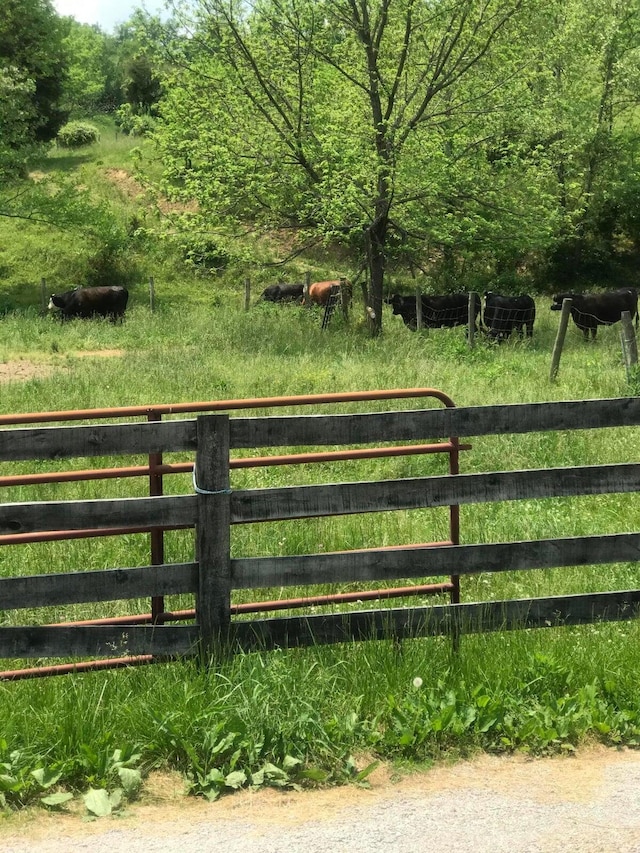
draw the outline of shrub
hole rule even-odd
[[[136,136],[145,136],[150,134],[155,129],[156,121],[154,117],[148,113],[136,114],[133,110],[131,105],[127,103],[121,106],[116,112],[115,119],[116,124],[121,132],[127,135]]]
[[[182,257],[188,265],[197,270],[216,271],[224,269],[230,261],[230,254],[216,239],[203,236],[197,236],[184,241],[181,246]]]
[[[75,148],[92,144],[98,141],[100,137],[99,131],[95,126],[85,122],[75,121],[66,124],[60,129],[56,138],[59,145],[66,148]]]

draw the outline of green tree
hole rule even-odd
[[[104,33],[99,27],[78,23],[72,18],[63,18],[64,46],[68,64],[68,73],[64,91],[66,108],[77,117],[84,117],[96,112],[113,112],[124,104],[130,104],[136,114],[150,112],[161,95],[160,77],[156,67],[153,48],[158,43],[162,31],[158,19],[137,10],[129,20],[118,27],[114,35]]]
[[[20,121],[23,132],[20,141],[14,136],[11,146],[15,151],[20,147],[53,139],[66,118],[61,102],[66,71],[66,62],[63,45],[63,32],[60,20],[53,8],[50,0],[3,0],[0,22],[0,67],[4,72],[5,81],[11,77],[13,84],[23,87],[17,103],[23,115]],[[30,89],[28,96],[24,90],[25,84]],[[25,112],[26,100],[30,105]],[[13,122],[14,131],[17,125]]]
[[[200,0],[190,38],[184,42],[163,108],[165,123],[160,139],[170,175],[185,194],[196,195],[203,210],[219,217],[254,217],[270,224],[289,224],[319,238],[345,241],[357,251],[369,273],[376,331],[380,330],[385,266],[395,255],[414,260],[431,247],[435,255],[488,241],[508,221],[513,239],[542,235],[538,208],[547,201],[541,186],[533,188],[541,166],[509,152],[492,164],[486,154],[487,142],[502,133],[502,113],[532,105],[532,95],[522,79],[514,86],[533,27],[533,5],[520,0],[441,0],[432,3],[415,0],[270,0],[252,5]]]
[[[160,71],[162,42],[173,29],[173,23],[169,21],[163,25],[159,19],[141,10],[136,10],[128,21],[118,28],[115,38],[118,46],[120,78],[123,95],[122,102],[131,105],[132,112],[137,115],[153,112],[162,94],[161,75]]]
[[[22,72],[13,67],[0,68],[0,184],[17,173],[24,172],[30,155],[34,149],[32,142],[33,136],[31,129],[36,119],[33,98],[35,83]]]
[[[553,16],[553,33],[539,54],[538,96],[542,115],[546,116],[547,132],[543,144],[554,172],[560,222],[551,256],[550,275],[564,282],[573,279],[601,281],[610,271],[616,248],[616,240],[625,229],[636,239],[637,204],[630,189],[637,186],[635,163],[640,152],[640,137],[636,128],[636,115],[640,100],[640,3],[636,0],[575,0],[557,4]]]
[[[68,63],[68,73],[64,89],[65,104],[69,112],[76,117],[85,117],[103,109],[107,100],[107,91],[112,82],[108,79],[115,75],[115,64],[111,60],[113,51],[109,48],[113,38],[108,36],[98,27],[80,23],[71,18],[64,18],[63,23],[65,34],[63,44]]]
[[[127,101],[137,113],[149,113],[160,98],[162,91],[160,79],[156,72],[150,59],[146,54],[138,53],[127,62],[125,69],[125,89]]]

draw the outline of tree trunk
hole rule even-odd
[[[370,294],[371,304],[374,314],[372,321],[372,333],[375,337],[382,332],[382,311],[384,287],[385,257],[385,246],[387,230],[387,217],[380,217],[369,228],[367,234],[367,244],[370,280]]]

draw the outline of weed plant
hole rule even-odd
[[[0,802],[12,807],[38,801],[50,808],[64,807],[66,793],[93,792],[86,808],[104,814],[138,791],[137,781],[151,769],[179,769],[190,792],[209,797],[247,785],[294,785],[365,780],[376,759],[414,764],[483,750],[549,752],[572,749],[590,740],[637,746],[640,727],[640,699],[636,684],[640,628],[636,621],[464,637],[456,653],[447,639],[387,641],[250,654],[204,668],[194,661],[41,680],[0,683]],[[541,295],[534,337],[495,345],[480,336],[471,350],[461,329],[411,332],[388,311],[381,338],[369,339],[355,311],[349,325],[339,316],[322,332],[319,313],[296,307],[255,303],[245,312],[243,271],[199,278],[180,266],[164,244],[153,242],[156,311],[149,311],[148,260],[140,265],[145,274],[130,282],[130,305],[122,325],[97,320],[61,323],[41,312],[39,284],[25,238],[3,252],[0,262],[12,270],[0,298],[12,306],[1,319],[0,364],[19,362],[38,368],[33,378],[0,384],[3,413],[14,413],[410,387],[434,387],[447,392],[460,407],[568,399],[615,398],[629,395],[616,327],[601,329],[595,343],[585,343],[573,326],[569,330],[556,382],[548,381],[556,318]],[[419,511],[233,528],[233,555],[294,554],[447,539],[447,510]],[[464,506],[460,512],[463,544],[636,530],[639,506],[635,494]],[[638,430],[607,430],[472,438],[472,449],[461,454],[462,472],[637,461]],[[93,539],[0,548],[0,577],[148,565],[148,535]],[[478,575],[461,579],[464,602],[638,587],[637,566],[633,564]],[[445,456],[234,471],[233,487],[421,476],[446,472]],[[145,481],[123,480],[13,488],[6,501],[125,497],[146,493]],[[148,600],[0,612],[0,625],[33,624],[149,611]],[[53,152],[53,165],[85,169],[87,181],[104,180],[104,169],[120,168],[133,140],[109,135],[102,127],[98,154]],[[166,562],[193,560],[193,531],[166,533]],[[65,239],[41,243],[41,268],[62,269]],[[78,467],[78,460],[2,465],[2,474]],[[423,402],[404,401],[336,406],[332,411],[411,409]],[[280,588],[238,592],[233,602],[281,597]],[[190,476],[166,477],[167,494],[192,491]],[[173,596],[166,602],[169,609],[193,608],[192,596]],[[287,589],[292,596],[336,591],[337,586]],[[95,460],[95,465],[142,464],[143,459]],[[24,264],[24,282],[14,271]]]

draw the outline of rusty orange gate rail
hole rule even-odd
[[[411,388],[228,400],[0,415],[0,428],[67,422],[91,422],[101,420],[143,417],[149,422],[160,421],[167,415],[189,414],[389,400],[434,398],[448,408],[456,407],[451,398],[440,390],[429,388]],[[401,445],[260,457],[230,459],[229,468],[234,469],[423,454],[448,453],[450,475],[459,474],[459,451],[469,449],[470,445],[461,445],[455,436],[448,441],[426,444]],[[163,477],[167,475],[194,471],[194,462],[164,463],[162,453],[149,453],[147,465],[0,476],[0,487],[10,487],[134,477],[148,477],[150,497],[163,496]],[[459,577],[453,574],[447,582],[413,586],[239,604],[232,606],[233,613],[252,613],[347,602],[448,592],[452,604],[460,601]],[[159,566],[164,563],[164,531],[177,527],[113,527],[96,529],[90,528],[0,535],[0,546],[149,532],[151,565]],[[155,660],[150,654],[142,656],[89,661],[0,672],[0,679],[11,680],[151,663]],[[163,596],[154,596],[151,601],[151,613],[69,623],[63,625],[135,625],[195,619],[195,610],[165,612]],[[460,541],[459,506],[452,504],[449,508],[449,538],[433,545],[457,545]]]

